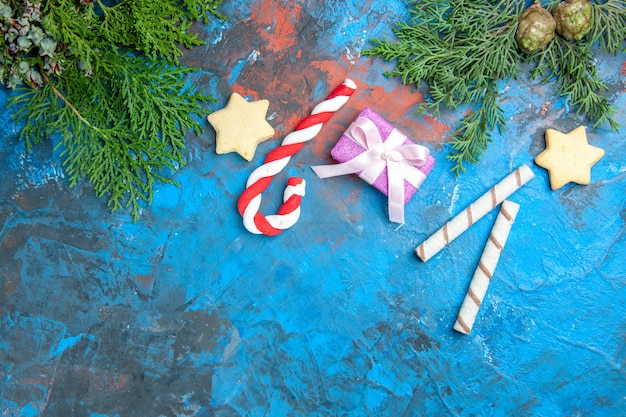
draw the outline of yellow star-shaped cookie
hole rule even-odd
[[[248,102],[239,94],[233,93],[225,107],[208,115],[207,119],[216,131],[216,153],[221,154],[236,152],[248,161],[252,160],[258,144],[274,136],[274,130],[265,118],[269,105],[269,100],[260,100],[253,102]]]
[[[585,126],[581,126],[566,134],[553,129],[547,129],[545,135],[546,145],[546,149],[535,157],[536,164],[548,170],[551,189],[556,190],[568,183],[572,182],[585,185],[590,183],[591,175],[591,167],[604,156],[604,150],[600,148],[589,145],[586,134]]]

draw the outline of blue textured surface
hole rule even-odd
[[[412,113],[422,93],[380,74],[390,66],[379,60],[358,57],[370,38],[391,37],[391,25],[407,16],[400,0],[354,2],[249,1],[225,3],[220,10],[229,20],[197,29],[208,43],[186,54],[185,63],[202,67],[190,81],[219,98],[210,110],[221,108],[233,90],[251,99],[269,99],[268,120],[277,131],[275,138],[260,145],[251,164],[235,154],[216,155],[212,128],[188,140],[187,165],[175,175],[182,187],[158,185],[153,205],[145,208],[136,224],[127,213],[111,214],[86,183],[69,189],[57,154],[47,142],[27,154],[7,111],[0,112],[0,284],[0,406],[4,416],[469,416],[620,416],[626,414],[626,192],[626,143],[624,131],[588,130],[589,142],[606,150],[606,156],[593,168],[591,184],[550,191],[546,171],[533,164],[533,158],[543,149],[545,128],[569,131],[581,124],[564,100],[556,99],[552,87],[521,79],[500,85],[508,121],[506,134],[496,136],[482,162],[457,179],[450,171],[445,140],[460,113],[450,112],[437,120]],[[331,162],[330,150],[350,121],[367,105],[431,150],[438,164],[406,208],[406,223],[402,228],[388,221],[385,196],[354,176],[319,180],[309,166]],[[310,109],[347,76],[355,80],[359,90],[315,140],[305,146],[264,195],[263,213],[275,213],[287,174],[301,175],[308,185],[301,218],[293,228],[274,238],[252,235],[245,231],[235,205],[250,173]],[[496,213],[490,213],[429,262],[423,263],[412,252],[421,241],[515,168],[526,162],[537,177],[510,198],[522,206],[471,335],[456,334],[451,329]],[[616,119],[626,126],[626,56],[598,56],[598,72],[608,80],[617,110]]]

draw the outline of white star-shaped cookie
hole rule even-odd
[[[269,105],[269,100],[260,100],[253,102],[248,102],[239,94],[233,93],[225,107],[208,115],[207,119],[216,131],[216,153],[221,154],[236,152],[249,162],[254,156],[258,144],[274,136],[274,130],[265,118]]]
[[[547,129],[545,135],[546,145],[546,149],[535,157],[536,164],[548,170],[551,189],[556,190],[570,182],[586,185],[590,183],[591,177],[591,167],[604,156],[604,149],[589,145],[586,134],[585,126],[581,126],[566,134],[553,129]]]

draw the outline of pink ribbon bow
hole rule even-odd
[[[415,167],[424,165],[429,155],[429,150],[423,146],[415,144],[404,144],[406,136],[394,128],[384,143],[377,128],[373,121],[363,117],[358,117],[348,130],[346,135],[366,150],[352,159],[342,163],[333,165],[313,166],[312,168],[320,178],[325,178],[356,173],[363,179],[371,185],[387,167],[388,175],[388,201],[389,217],[392,222],[404,223],[404,183],[405,179],[417,189],[423,182],[427,175]]]

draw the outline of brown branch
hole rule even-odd
[[[44,71],[41,71],[45,82],[49,83],[54,93],[64,102],[66,106],[68,106],[77,117],[80,120],[88,126],[98,131],[101,130],[94,126],[85,118],[82,115],[72,104],[71,102],[67,100],[63,94],[51,83],[50,79]]]

